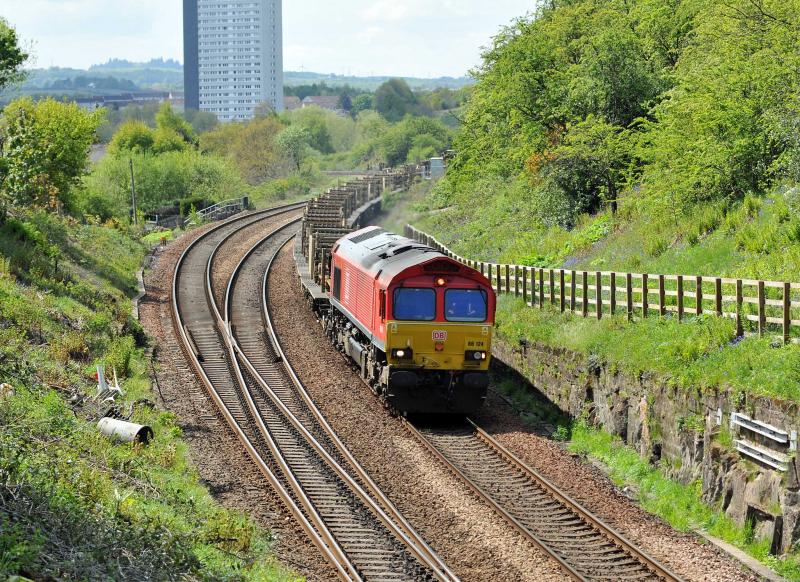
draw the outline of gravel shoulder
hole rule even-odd
[[[462,580],[533,581],[564,580],[564,576],[553,561],[540,550],[532,546],[493,512],[479,501],[407,433],[398,419],[390,416],[341,356],[331,346],[301,294],[290,243],[279,256],[269,280],[269,299],[277,332],[282,340],[287,357],[334,429],[375,481],[412,524]]]
[[[152,268],[145,275],[146,294],[140,305],[141,322],[155,343],[152,372],[162,406],[177,416],[190,457],[204,484],[223,506],[249,514],[259,525],[273,532],[275,539],[274,551],[279,560],[310,580],[334,580],[332,571],[277,497],[218,413],[184,356],[173,328],[171,313],[171,284],[176,263],[185,249],[212,225],[188,233],[157,253]],[[246,252],[248,245],[239,254]]]
[[[653,557],[687,580],[713,582],[759,580],[737,561],[710,545],[694,534],[679,532],[657,517],[646,512],[619,489],[598,469],[571,454],[560,444],[536,434],[504,400],[492,392],[486,408],[474,418],[475,422],[531,467],[545,476],[569,495]]]

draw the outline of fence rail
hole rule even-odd
[[[600,319],[607,315],[625,315],[629,318],[674,315],[681,321],[690,316],[713,315],[734,319],[738,337],[753,332],[763,335],[774,332],[781,333],[785,344],[800,334],[800,283],[782,282],[689,275],[674,275],[544,268],[483,262],[460,257],[433,237],[408,225],[406,229],[406,236],[435,248],[444,254],[479,271],[489,279],[498,294],[512,294],[523,299],[529,306],[543,308],[548,304],[570,312]]]

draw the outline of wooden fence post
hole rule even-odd
[[[666,298],[665,281],[665,277],[662,273],[658,276],[659,286],[659,312],[662,317],[666,315]]]
[[[627,315],[629,322],[633,317],[633,295],[632,274],[627,272],[626,277],[626,288],[627,310]]]
[[[501,265],[497,263],[496,268],[496,279],[497,291],[498,295],[502,293],[501,286]]]
[[[549,288],[550,304],[553,305],[555,304],[555,285],[554,270],[550,268],[549,273]]]
[[[582,296],[582,314],[584,318],[588,317],[588,272],[583,270],[582,275]]]
[[[565,272],[562,268],[560,271],[560,311],[563,313],[565,310]]]
[[[722,286],[722,282],[721,278],[715,278],[715,310],[718,317],[723,317],[723,303]]]
[[[602,319],[602,277],[600,272],[595,272],[596,280],[596,316],[598,320]]]
[[[758,281],[758,328],[759,336],[763,336],[766,330],[766,321],[765,298],[765,286],[764,281]]]
[[[743,316],[742,312],[743,308],[743,283],[741,279],[737,279],[736,284],[736,323],[737,337],[742,337],[744,333],[743,326]]]
[[[522,270],[522,293],[524,302],[527,307],[528,299],[528,287],[527,283],[528,279],[528,267],[523,265]]]
[[[570,296],[570,309],[574,314],[576,307],[576,271],[572,269],[571,273]]]
[[[616,276],[616,272],[611,272],[610,279],[610,312],[612,316],[615,315],[616,309],[617,297]]]
[[[703,288],[703,278],[700,276],[696,276],[696,315],[699,316],[703,315],[703,303],[704,299]]]
[[[542,310],[544,307],[545,300],[544,281],[544,269],[540,267],[539,272],[539,306]]]
[[[791,333],[791,284],[788,282],[784,282],[783,291],[783,326],[784,344],[789,344]]]
[[[510,265],[506,265],[505,268],[505,287],[506,293],[510,294],[511,292],[510,281]]]
[[[683,321],[684,311],[684,296],[683,283],[684,283],[682,275],[677,275],[677,297],[678,317],[679,321]]]
[[[649,277],[647,273],[642,275],[642,306],[643,318],[647,318],[649,309]]]

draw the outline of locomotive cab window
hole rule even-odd
[[[341,269],[337,267],[334,268],[333,287],[333,295],[335,299],[339,300],[341,297]]]
[[[405,321],[433,321],[436,316],[436,293],[433,289],[417,288],[400,288],[395,290],[393,297],[393,311],[394,319]]]
[[[445,316],[447,321],[456,322],[485,322],[487,318],[488,309],[486,292],[478,289],[451,289],[446,291],[445,296]]]

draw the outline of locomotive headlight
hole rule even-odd
[[[447,283],[447,281],[445,278],[441,277],[440,277],[436,279],[436,286],[440,287],[444,287]]]
[[[484,355],[482,352],[475,352],[474,354],[474,358],[475,360],[479,360],[483,359]]]
[[[403,350],[397,350],[396,352],[396,356],[399,358],[401,358],[405,357],[405,351]]]
[[[400,348],[392,349],[391,354],[393,358],[408,360],[413,359],[413,353],[412,349],[407,347],[408,348]]]
[[[483,361],[487,359],[487,352],[483,351],[469,351],[465,353],[465,360],[469,361],[470,360],[478,362]]]

